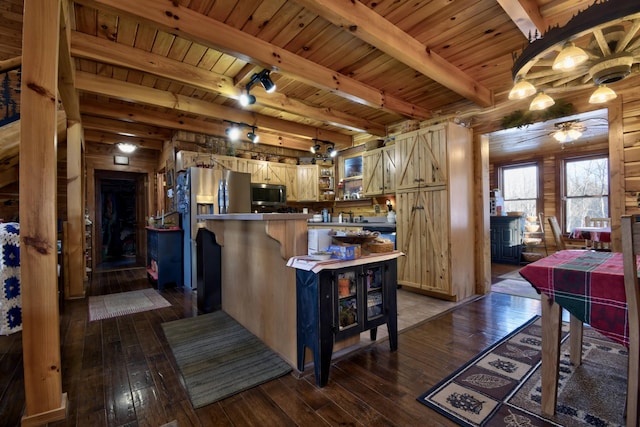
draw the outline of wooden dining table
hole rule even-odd
[[[543,414],[551,416],[555,414],[558,384],[562,309],[566,309],[571,314],[570,346],[571,362],[577,365],[581,364],[582,336],[582,327],[584,323],[616,342],[628,347],[629,343],[629,334],[622,254],[618,252],[601,252],[586,250],[563,250],[527,265],[520,269],[520,275],[528,281],[541,294],[542,310],[542,378],[541,407]]]

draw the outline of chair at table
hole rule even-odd
[[[585,249],[579,245],[574,245],[566,242],[563,235],[559,224],[555,216],[548,216],[547,218],[553,235],[557,251],[568,249]]]
[[[640,252],[640,224],[635,216],[623,215],[621,219],[622,250],[623,258],[625,291],[627,304],[629,331],[629,351],[627,397],[626,410],[627,426],[637,426],[640,419],[638,412],[639,406],[639,386],[640,352],[640,296],[638,276],[637,256]]]
[[[607,218],[603,217],[599,218],[586,216],[584,223],[586,227],[611,227],[611,218]],[[585,240],[585,245],[592,248],[597,249],[610,249],[610,242],[598,242],[590,240]]]

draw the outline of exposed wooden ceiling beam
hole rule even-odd
[[[94,130],[112,133],[124,136],[142,138],[148,140],[156,140],[160,142],[170,140],[173,132],[171,130],[138,123],[133,123],[121,120],[116,120],[91,116],[83,116],[83,127],[87,130]]]
[[[82,110],[85,114],[104,117],[119,120],[125,119],[165,128],[192,132],[222,137],[226,137],[225,129],[229,126],[220,122],[207,122],[186,117],[182,114],[176,113],[162,113],[155,111],[147,111],[138,107],[94,102],[81,102]],[[260,144],[270,145],[306,151],[310,145],[310,141],[273,134],[258,130],[257,132],[260,137]],[[116,139],[113,143],[122,141],[122,139]],[[87,136],[87,140],[94,141]],[[110,139],[103,137],[105,141]]]
[[[238,99],[242,90],[234,84],[233,80],[223,75],[200,68],[140,49],[134,48],[77,32],[73,32],[71,51],[73,56],[146,72],[190,86],[210,92],[218,93],[229,98]],[[277,92],[268,94],[256,86],[251,90],[258,104],[281,110],[307,118],[317,120],[340,127],[381,136],[386,136],[386,129],[384,125],[364,119],[339,111],[322,107],[313,106]]]
[[[163,146],[163,142],[158,140],[149,139],[134,137],[128,137],[97,129],[85,129],[84,134],[84,139],[89,142],[101,143],[108,145],[114,145],[120,143],[129,143],[137,146],[138,147],[158,151],[162,151]],[[84,117],[89,117],[85,115]]]
[[[497,0],[499,4],[524,35],[528,39],[535,37],[537,32],[538,36],[543,34],[546,26],[545,21],[541,14],[536,0]]]
[[[70,53],[70,31],[69,2],[65,0],[60,2],[60,36],[58,52],[58,91],[68,119],[76,122],[80,122],[80,115],[78,95],[74,86],[75,65]]]
[[[406,101],[389,95],[373,87],[306,59],[286,50],[182,6],[177,2],[158,2],[154,0],[141,0],[126,2],[119,0],[76,0],[77,3],[128,15],[135,19],[157,26],[172,34],[177,34],[207,46],[230,54],[248,62],[254,62],[278,72],[289,74],[295,79],[336,94],[352,101],[387,111],[419,119],[431,118],[431,112]]]
[[[108,96],[121,100],[174,109],[182,112],[194,114],[223,121],[224,120],[247,124],[277,132],[287,133],[298,137],[310,139],[315,138],[329,140],[335,143],[337,147],[344,148],[353,145],[351,136],[338,133],[255,113],[243,110],[238,110],[177,94],[95,75],[83,72],[76,72],[76,85],[79,90]]]
[[[483,107],[489,107],[493,103],[491,91],[467,74],[443,58],[359,1],[317,0],[296,0],[297,3],[325,18],[337,26],[379,49],[403,63],[464,97]]]

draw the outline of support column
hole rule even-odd
[[[61,376],[60,336],[57,276],[56,191],[57,163],[57,141],[56,134],[59,27],[61,0],[42,1],[38,0],[24,0],[23,31],[23,55],[21,109],[21,137],[19,165],[21,279],[23,322],[22,337],[26,409],[22,421],[23,426],[39,425],[66,418],[67,395],[62,393]]]
[[[64,296],[68,299],[85,297],[84,280],[85,275],[84,238],[85,228],[83,210],[84,210],[83,175],[81,167],[82,125],[78,122],[70,122],[67,134],[67,210],[68,232],[68,259],[69,271],[68,285]]]

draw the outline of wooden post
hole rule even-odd
[[[85,268],[84,248],[85,244],[84,234],[85,230],[83,210],[83,185],[82,180],[83,176],[81,165],[82,128],[80,122],[70,122],[67,134],[67,202],[68,238],[69,270],[68,284],[69,288],[65,290],[65,298],[83,298],[85,294],[84,286]]]
[[[57,146],[56,132],[58,57],[60,1],[24,0],[23,31],[23,60],[22,75],[20,169],[19,173],[21,276],[23,323],[22,339],[23,347],[24,381],[26,408],[22,421],[22,426],[39,425],[65,418],[68,397],[62,393],[57,268],[56,200]]]

